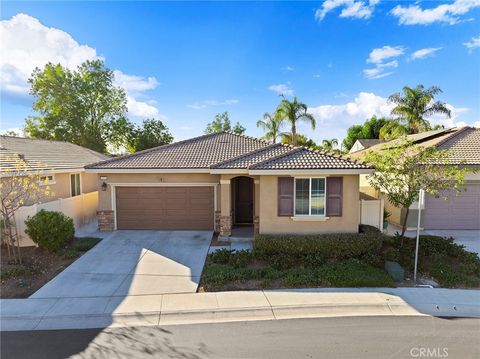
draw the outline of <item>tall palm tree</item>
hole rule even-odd
[[[311,125],[312,129],[315,129],[316,125],[316,120],[311,114],[307,112],[307,105],[298,101],[296,96],[293,101],[283,98],[281,102],[277,108],[275,113],[275,117],[279,119],[279,121],[284,122],[284,121],[288,122],[291,127],[292,146],[297,144],[297,133],[296,129],[298,121],[308,121]]]
[[[280,131],[281,121],[273,115],[269,114],[271,113],[266,112],[263,116],[263,120],[258,120],[256,124],[258,128],[259,127],[260,127],[266,132],[264,136],[265,139],[270,140],[275,144],[277,139],[280,135]]]
[[[338,145],[338,140],[335,138],[330,139],[332,140],[328,140],[326,139],[322,140],[322,148],[326,151],[332,151],[332,149]]]
[[[449,119],[451,116],[451,111],[446,107],[445,103],[438,101],[434,101],[435,96],[443,91],[440,88],[435,86],[425,89],[423,85],[417,85],[417,88],[411,88],[407,86],[403,87],[403,94],[395,93],[388,98],[389,102],[396,105],[392,110],[392,114],[399,116],[400,123],[404,123],[409,134],[413,134],[432,129],[431,126],[426,118],[438,113],[445,114]]]

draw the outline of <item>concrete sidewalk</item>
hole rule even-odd
[[[1,331],[22,330],[72,329],[91,328],[98,328],[139,325],[154,326],[161,325],[239,321],[269,320],[298,318],[356,316],[407,316],[426,315],[448,317],[480,317],[480,290],[464,290],[417,288],[351,288],[325,289],[247,291],[175,294],[110,297],[4,299],[0,301],[1,321]]]

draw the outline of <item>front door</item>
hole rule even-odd
[[[253,179],[246,177],[239,177],[235,179],[235,224],[249,224],[253,223],[253,206],[254,184]]]

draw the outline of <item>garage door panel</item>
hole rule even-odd
[[[426,195],[424,222],[425,229],[480,229],[480,184],[469,184],[465,186],[466,190],[457,196],[454,192],[444,192],[440,195],[449,197],[446,201],[443,197],[438,198]]]
[[[214,207],[214,196],[213,187],[116,187],[117,221],[117,229],[164,229],[168,230],[179,229],[213,229]]]

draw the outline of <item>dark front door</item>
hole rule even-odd
[[[235,223],[238,224],[249,223],[253,223],[253,197],[254,185],[253,179],[246,177],[239,177],[235,179]]]

